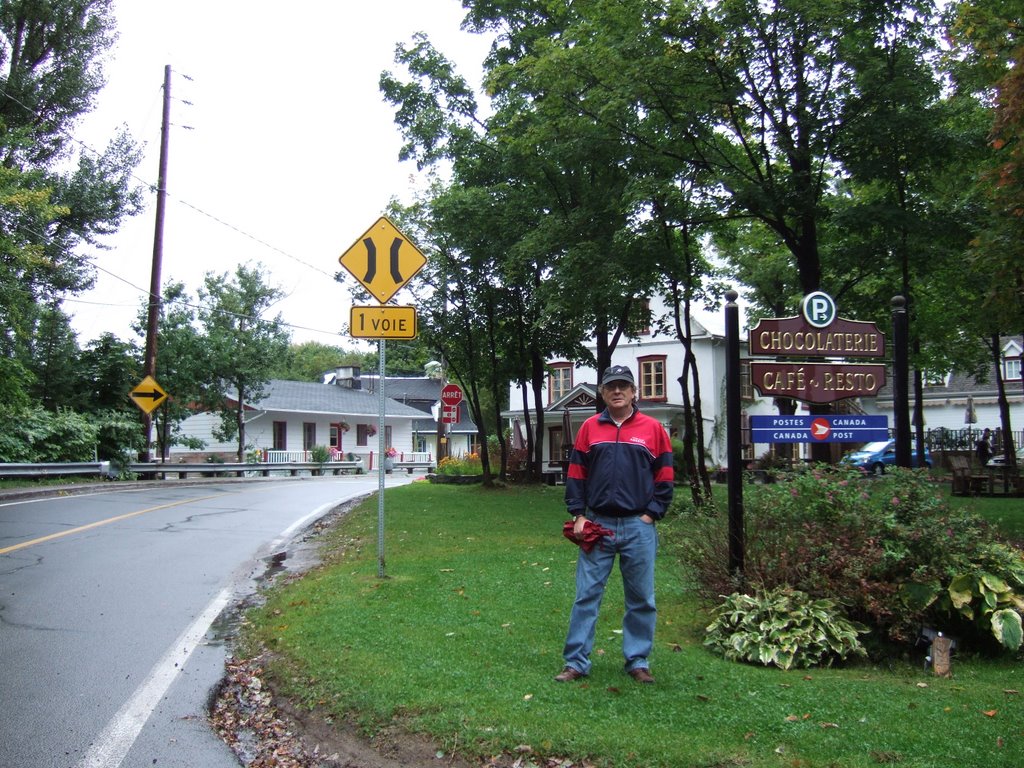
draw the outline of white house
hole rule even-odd
[[[673,437],[677,435],[683,410],[682,391],[677,380],[683,369],[684,348],[677,339],[646,332],[618,343],[610,364],[630,366],[637,380],[639,408],[659,420]],[[999,424],[994,365],[986,383],[978,383],[973,377],[955,373],[930,379],[924,391],[925,432],[931,442],[953,439],[969,449],[983,428],[997,429]],[[553,465],[563,460],[564,438],[567,428],[574,434],[581,423],[595,412],[597,372],[592,368],[557,359],[551,359],[544,394],[545,419],[542,440],[544,461]],[[692,346],[699,378],[706,455],[708,464],[726,466],[725,423],[725,337],[692,319]],[[750,462],[773,450],[772,444],[749,442],[749,416],[778,414],[773,398],[761,396],[750,383],[745,329],[741,329],[741,376],[743,459]],[[1024,443],[1024,392],[1021,387],[1022,337],[1005,338],[1001,371],[1006,384],[1016,447]],[[884,388],[876,397],[839,400],[839,406],[853,413],[887,414],[890,430],[893,426],[893,404],[891,388]],[[510,402],[517,405],[502,413],[516,429],[533,421],[534,402],[531,391],[525,393],[529,418],[522,412],[523,392],[513,384],[510,388]],[[809,445],[795,444],[797,455],[807,458]],[[856,446],[835,444],[837,454]],[[797,414],[809,413],[807,404],[799,403]],[[967,413],[972,413],[977,420],[966,424]]]
[[[362,459],[367,469],[376,466],[379,452],[380,395],[377,377],[362,377],[357,367],[338,368],[321,383],[273,380],[268,383],[266,397],[246,405],[246,449],[264,459],[307,461],[309,450],[316,446],[328,447],[337,455]],[[443,381],[426,377],[399,379],[387,377],[384,386],[384,446],[398,451],[400,460],[433,461],[437,455],[438,428],[431,408],[438,402]],[[203,440],[205,447],[198,451],[174,445],[170,450],[170,461],[202,462],[211,456],[231,459],[237,452],[237,442],[219,442],[213,435],[221,417],[211,413],[201,413],[188,418],[182,425],[183,434]],[[473,451],[477,429],[466,416],[464,404],[459,424],[446,427],[441,434],[449,441],[451,454]]]
[[[678,379],[682,372],[685,353],[683,345],[673,337],[657,335],[647,329],[634,338],[620,340],[612,356],[611,365],[626,365],[632,370],[637,381],[638,405],[643,412],[659,420],[672,437],[678,436],[684,408],[681,388]],[[549,373],[544,393],[545,419],[543,441],[545,463],[556,463],[562,460],[563,440],[567,428],[574,434],[584,420],[595,413],[597,373],[592,367],[575,365],[570,361],[553,359],[548,361]],[[704,444],[709,465],[726,464],[724,391],[726,356],[724,335],[714,333],[696,319],[691,319],[693,353],[695,357],[702,408]],[[517,404],[502,415],[520,426],[533,421],[534,400],[531,392],[527,391],[528,420],[519,404],[523,402],[523,392],[513,384],[510,388],[510,402]],[[762,398],[750,387],[748,374],[741,389],[745,414],[769,414],[774,412],[771,398]],[[748,444],[744,446],[744,459],[753,459],[757,448],[768,450],[769,446],[755,446]],[[592,342],[589,350],[597,352]]]

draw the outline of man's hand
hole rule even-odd
[[[574,536],[578,539],[582,536],[587,519],[585,516],[581,515],[575,518],[573,530]]]
[[[641,521],[648,524],[652,524],[655,522],[653,517],[646,513],[640,516]]]

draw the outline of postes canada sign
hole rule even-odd
[[[885,337],[875,323],[838,318],[834,301],[827,294],[817,292],[806,295],[802,303],[802,316],[762,319],[749,332],[749,351],[751,356],[771,356],[779,358],[880,358],[885,356]],[[828,403],[847,398],[875,395],[886,382],[885,365],[877,363],[818,362],[751,361],[751,380],[762,396],[785,397],[812,403]]]

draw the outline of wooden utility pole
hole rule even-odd
[[[166,64],[164,72],[162,121],[156,208],[156,216],[147,321],[147,330],[144,374],[156,378],[157,334],[161,300],[161,277],[163,246],[163,235],[166,200],[166,184],[169,124],[170,120],[171,66]],[[150,448],[152,429],[152,413],[146,413],[143,418],[145,443],[143,460],[148,462],[151,458]]]

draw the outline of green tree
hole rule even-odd
[[[237,461],[243,461],[246,447],[245,436],[245,410],[251,404],[257,403],[266,394],[266,386],[275,362],[287,353],[289,336],[282,328],[280,314],[268,320],[264,317],[283,296],[280,289],[266,285],[261,276],[265,270],[258,264],[248,266],[238,265],[233,275],[208,273],[199,292],[201,306],[197,318],[203,331],[205,352],[208,356],[208,370],[202,380],[205,386],[202,402],[211,411],[220,414],[221,422],[217,438],[223,440],[237,439]]]
[[[79,357],[81,389],[80,411],[91,412],[103,410],[121,410],[134,415],[138,408],[129,401],[129,394],[142,378],[141,354],[137,345],[122,340],[111,332],[106,332],[86,345]]]
[[[157,324],[158,337],[155,378],[168,396],[162,405],[153,412],[155,431],[154,437],[160,456],[166,456],[170,445],[185,445],[198,449],[204,447],[202,441],[181,433],[181,424],[195,412],[198,404],[202,403],[207,392],[215,383],[210,379],[212,367],[210,346],[200,330],[194,301],[182,282],[171,282],[164,287]],[[133,328],[141,339],[145,339],[148,322],[148,298],[141,303]]]
[[[38,310],[90,286],[93,273],[81,245],[99,245],[97,238],[115,231],[125,217],[139,211],[142,191],[132,181],[131,173],[141,153],[125,134],[116,135],[101,154],[79,153],[72,139],[75,124],[90,108],[103,83],[102,59],[115,38],[112,0],[10,0],[0,5],[0,250],[0,358],[21,360],[21,364],[0,365],[0,390],[16,390],[30,364],[25,359],[42,322],[48,322]]]

